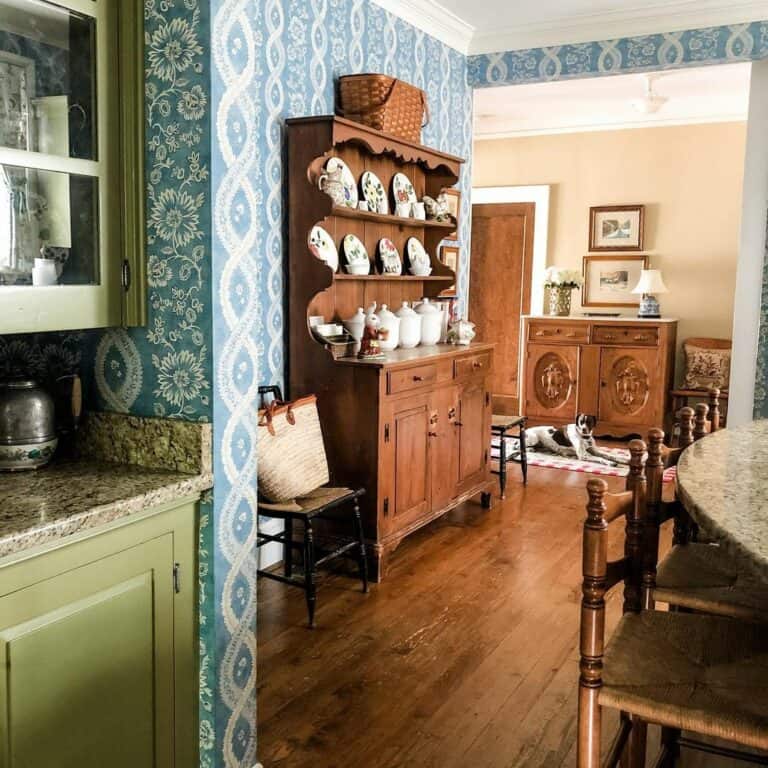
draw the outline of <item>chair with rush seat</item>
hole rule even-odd
[[[620,494],[608,494],[606,482],[594,478],[587,483],[588,501],[583,543],[583,594],[581,615],[577,753],[577,768],[613,768],[620,763],[631,768],[643,768],[646,763],[647,723],[662,725],[662,748],[655,767],[673,767],[681,746],[768,765],[766,758],[681,735],[683,730],[758,750],[768,749],[768,633],[757,624],[724,617],[675,612],[658,612],[643,606],[641,586],[644,556],[643,536],[646,508],[646,481],[642,474],[642,441],[632,441],[631,490]],[[607,647],[605,643],[606,592],[624,581],[624,614]],[[620,711],[620,727],[604,761],[601,752],[602,710],[607,707]],[[625,557],[609,563],[607,559],[609,523],[626,521]]]
[[[364,594],[368,592],[367,556],[359,500],[365,493],[365,489],[338,488],[323,486],[304,496],[287,503],[271,503],[259,497],[258,518],[277,518],[284,522],[285,528],[283,532],[268,534],[260,530],[257,536],[257,549],[271,542],[281,543],[283,550],[283,573],[279,574],[270,570],[258,569],[258,575],[303,589],[306,596],[309,626],[314,627],[316,599],[316,575],[318,567],[339,557],[354,554],[357,560]],[[335,527],[345,523],[352,528],[352,535],[318,535],[315,524],[319,520],[326,520]],[[258,390],[263,406],[272,400],[283,401],[280,387],[262,386]],[[294,576],[293,550],[301,551],[302,575]],[[301,542],[294,540],[294,526],[297,522],[302,527],[303,535]]]

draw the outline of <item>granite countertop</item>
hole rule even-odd
[[[145,419],[114,414],[94,414],[89,416],[79,439],[77,457],[56,458],[47,466],[37,470],[0,474],[0,559],[73,535],[174,500],[197,495],[212,487],[211,454],[211,430],[209,424],[193,424],[161,419]]]
[[[757,573],[768,580],[768,419],[733,429],[725,429],[698,441],[685,451],[678,465],[677,474],[678,493],[685,507],[700,526],[727,546],[737,555],[744,558]]]

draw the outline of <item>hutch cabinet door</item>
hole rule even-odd
[[[662,415],[659,411],[659,394],[652,392],[652,386],[658,386],[660,364],[658,352],[654,349],[614,349],[602,348],[601,353],[599,414],[599,420],[625,425],[643,425],[660,423]]]
[[[490,396],[487,396],[486,381],[482,379],[466,383],[460,391],[459,404],[460,439],[459,444],[459,492],[462,492],[471,486],[481,482],[487,471],[487,459],[490,442]]]
[[[429,444],[430,418],[429,395],[425,394],[395,403],[391,431],[391,452],[393,477],[391,478],[386,528],[392,531],[408,524],[428,512],[430,505],[429,460]]]
[[[174,555],[173,533],[168,533],[137,546],[65,572],[0,597],[0,765],[9,768],[28,766],[56,766],[60,768],[136,768],[140,766],[171,768],[174,764],[174,600],[172,578]]]
[[[543,417],[566,421],[573,421],[576,415],[578,394],[577,383],[577,373],[579,369],[580,348],[578,346],[533,344],[528,346],[525,369],[526,390],[526,404],[524,412],[527,417]]]
[[[459,394],[457,386],[439,388],[432,396],[430,420],[430,442],[431,505],[433,509],[441,509],[449,504],[452,499],[457,496],[459,475],[459,444],[460,432],[458,415],[459,411]]]

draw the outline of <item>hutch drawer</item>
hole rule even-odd
[[[593,344],[622,345],[658,346],[659,340],[659,331],[657,327],[633,327],[598,325],[593,328],[592,334]]]
[[[454,378],[458,379],[468,376],[476,375],[483,376],[487,375],[491,367],[491,355],[488,351],[474,355],[468,356],[455,360],[454,365]]]
[[[587,343],[589,339],[589,325],[569,322],[534,322],[529,323],[528,340],[534,342],[559,343]]]
[[[434,384],[437,380],[437,366],[433,364],[420,366],[388,372],[388,394],[394,394],[420,388]]]

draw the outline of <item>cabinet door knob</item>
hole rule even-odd
[[[463,427],[463,426],[462,422],[458,421],[454,421],[454,426],[459,427]]]
[[[429,433],[428,431],[428,436],[431,437],[437,437],[438,435],[438,433],[430,431]]]
[[[482,368],[483,363],[476,361],[474,361],[473,364],[473,368],[476,369]]]

